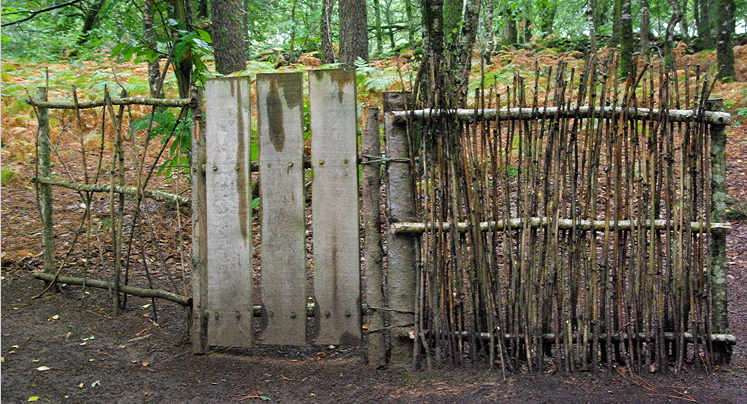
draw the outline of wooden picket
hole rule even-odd
[[[303,153],[303,73],[272,74],[257,75],[258,121],[258,135],[260,151],[261,217],[262,228],[261,249],[262,296],[264,329],[261,342],[271,344],[306,345],[306,306],[307,294],[305,212]]]
[[[321,344],[356,343],[360,341],[361,330],[360,313],[360,287],[358,205],[358,173],[357,156],[355,70],[351,69],[311,71],[309,84],[312,141],[311,146],[314,181],[312,190],[314,267],[314,288],[316,303],[318,333],[313,342]]]
[[[208,343],[212,345],[233,346],[253,346],[252,320],[253,316],[252,303],[252,251],[250,163],[250,82],[248,78],[237,77],[233,78],[211,79],[206,82],[206,113],[207,117],[206,140],[206,171],[207,267],[207,287]]]

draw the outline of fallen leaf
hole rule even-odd
[[[53,320],[57,320],[61,317],[59,315],[55,315],[50,318]]]
[[[20,347],[19,345],[13,345],[10,347],[17,349],[21,348]]]
[[[150,362],[145,361],[140,364],[145,367],[146,367],[150,365]]]
[[[140,306],[144,309],[146,309],[150,307],[151,305],[150,303],[142,306]]]
[[[100,381],[98,380],[94,381],[91,385],[91,387],[96,387],[100,385]]]
[[[126,345],[122,345],[124,344],[118,346],[120,347],[118,348],[122,349],[126,348]]]
[[[36,369],[36,370],[41,371],[46,371],[51,370],[51,368],[46,366],[41,366],[37,368]]]
[[[41,360],[37,359],[34,359],[33,358],[32,363],[37,363]]]
[[[39,400],[39,396],[30,396],[27,401],[30,402],[35,402]]]
[[[85,384],[81,382],[78,386],[78,387],[82,389],[83,387],[84,389]]]

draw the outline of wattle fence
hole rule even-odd
[[[384,93],[382,126],[378,108],[366,108],[366,123],[359,136],[354,69],[310,71],[306,103],[303,73],[260,74],[256,79],[256,135],[252,130],[252,81],[246,77],[212,79],[189,100],[110,99],[89,105],[47,102],[43,90],[33,102],[39,116],[39,173],[45,266],[40,278],[112,289],[116,309],[121,308],[120,293],[163,298],[188,306],[193,352],[206,353],[210,346],[299,345],[355,345],[367,340],[370,364],[486,361],[504,370],[591,370],[621,362],[633,369],[712,365],[728,360],[735,338],[728,333],[725,248],[729,225],[724,222],[726,128],[731,119],[707,93],[708,81],[694,78],[687,83],[687,97],[667,93],[672,81],[631,80],[624,86],[587,66],[579,82],[565,70],[542,77],[548,88],[525,88],[518,78],[502,101],[497,87],[477,94],[477,108],[466,110],[413,110],[407,93]],[[190,152],[191,197],[147,189],[144,175],[128,187],[119,131],[113,140],[108,184],[59,180],[51,171],[48,109],[102,107],[121,120],[112,105],[143,102],[156,108],[180,107],[193,118]],[[192,207],[191,287],[168,290],[127,285],[120,273],[130,265],[133,235],[141,238],[140,206],[145,199]],[[110,193],[112,281],[61,277],[64,264],[55,263],[51,186],[76,189],[89,199],[94,192]],[[135,211],[124,216],[126,194],[135,199]],[[667,109],[682,97],[684,109]],[[148,171],[141,162],[136,171]]]

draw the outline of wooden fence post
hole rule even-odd
[[[726,251],[726,234],[722,232],[712,232],[710,240],[710,258],[712,295],[713,333],[724,334],[728,332],[729,325],[728,314]],[[725,221],[726,202],[726,125],[720,124],[711,124],[711,203],[710,222],[715,223],[721,223]],[[729,361],[731,352],[731,345],[714,343],[714,352],[717,363],[725,363]],[[708,109],[712,111],[723,111],[723,99],[708,99]]]
[[[41,198],[40,205],[42,225],[42,246],[43,252],[44,272],[49,273],[56,273],[54,236],[53,225],[53,215],[52,185],[37,181]],[[37,107],[38,129],[38,154],[39,176],[46,178],[51,178],[51,148],[49,120],[49,111],[47,107]],[[40,101],[48,101],[47,90],[46,86],[37,88],[37,96]]]
[[[380,196],[381,188],[381,146],[378,114],[379,108],[369,107],[366,129],[362,134],[361,152],[363,156],[362,169],[361,220],[364,224],[364,254],[366,285],[366,300],[369,307],[367,314],[368,320],[368,362],[370,367],[377,369],[386,366],[386,355],[384,335],[384,312],[380,309],[384,307],[383,288],[383,275],[382,268],[383,252],[381,230]]]
[[[390,358],[393,363],[408,364],[413,360],[413,340],[410,332],[414,330],[415,318],[414,314],[416,298],[416,240],[414,235],[390,233],[388,237],[387,274],[388,308],[392,310],[390,318],[391,334],[391,347]],[[384,96],[386,154],[388,160],[387,179],[388,219],[389,223],[415,221],[415,203],[406,124],[395,122],[391,111],[406,109],[408,93],[386,92]],[[397,159],[408,159],[403,161]]]
[[[193,297],[191,309],[190,335],[194,354],[205,354],[208,349],[207,335],[208,331],[207,298],[207,252],[206,187],[206,179],[204,167],[206,162],[205,145],[205,123],[203,113],[203,105],[204,88],[195,86],[192,90],[194,99],[192,109],[193,115],[191,168],[192,194],[191,202],[192,214],[192,293]]]

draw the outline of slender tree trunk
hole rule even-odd
[[[715,25],[712,13],[712,2],[716,0],[697,0],[697,4],[696,7],[698,11],[696,22],[698,30],[698,44],[701,49],[715,49],[716,42],[715,39]]]
[[[623,11],[622,12],[624,2],[630,0],[614,0],[612,15],[613,26],[612,27],[612,34],[610,38],[610,46],[616,46],[621,44],[621,39]]]
[[[632,57],[634,46],[634,40],[632,28],[632,15],[631,6],[632,0],[622,0],[621,8],[620,31],[619,35],[620,55],[620,70],[622,77],[627,77],[633,62]]]
[[[519,43],[518,36],[517,22],[515,16],[512,10],[506,10],[506,21],[505,32],[504,37],[507,45],[511,45]]]
[[[143,23],[145,40],[149,48],[155,50],[156,46],[156,41],[153,20],[153,10],[154,4],[153,0],[145,0],[144,3]],[[160,63],[158,59],[148,62],[148,69],[149,89],[152,98],[160,98],[162,93],[162,87],[160,83],[160,78],[161,74],[160,69]]]
[[[589,8],[587,12],[587,16],[589,27],[589,37],[590,41],[589,48],[590,54],[595,54],[597,50],[598,46],[598,29],[597,25],[598,17],[597,19],[598,11],[598,0],[590,0],[589,4]]]
[[[553,3],[539,8],[539,27],[542,32],[542,35],[545,37],[553,33],[554,25],[554,21],[557,11],[557,3]]]
[[[671,16],[666,29],[665,44],[664,48],[665,62],[668,66],[673,66],[674,60],[673,50],[674,40],[674,34],[676,26],[682,18],[682,15],[678,0],[668,0],[671,11]]]
[[[192,76],[193,61],[190,53],[188,53],[183,55],[175,55],[173,62],[176,79],[180,98],[189,98]],[[181,35],[180,31],[185,32],[189,30],[191,26],[191,3],[187,0],[171,0],[168,9],[171,18],[178,23],[172,33],[173,39],[173,45],[175,45]]]
[[[640,50],[643,55],[648,54],[650,47],[650,17],[649,0],[641,0],[641,4],[640,17],[641,20],[640,25]]]
[[[487,9],[485,15],[486,17],[484,22],[486,39],[486,45],[487,49],[491,51],[494,50],[495,44],[495,29],[494,20],[495,6],[493,1],[487,1]]]
[[[97,26],[100,20],[100,14],[107,0],[98,0],[89,6],[85,14],[83,22],[83,26],[81,29],[81,33],[76,44],[78,48],[85,45],[89,39],[90,31]]]
[[[408,35],[408,42],[410,46],[414,46],[415,39],[415,35],[418,23],[415,19],[415,15],[412,4],[412,0],[404,0],[405,7],[405,11],[406,17],[408,21],[408,27],[407,31]]]
[[[381,16],[381,4],[380,0],[373,0],[373,5],[375,24],[376,52],[377,57],[383,53],[383,36]]]
[[[212,0],[212,35],[216,69],[220,74],[227,74],[246,69],[247,50],[245,41],[243,0]]]
[[[335,54],[332,40],[331,23],[331,18],[334,5],[334,0],[323,0],[322,9],[320,33],[321,35],[321,40],[322,62],[326,64],[335,62]]]
[[[359,58],[367,62],[369,58],[368,52],[367,13],[365,0],[340,0],[339,6],[340,20],[340,62],[352,67],[355,61]]]
[[[735,63],[732,38],[734,33],[735,25],[735,0],[718,0],[719,11],[717,20],[718,24],[717,49],[717,59],[719,70],[718,77],[725,81],[732,81],[735,77]]]
[[[208,0],[198,0],[197,7],[197,17],[199,21],[209,20],[209,4]],[[153,1],[151,0],[147,0],[151,2]]]
[[[688,0],[682,0],[681,11],[682,9],[682,18],[680,24],[681,32],[683,39],[688,40],[689,38],[689,21],[687,17],[688,9]]]

